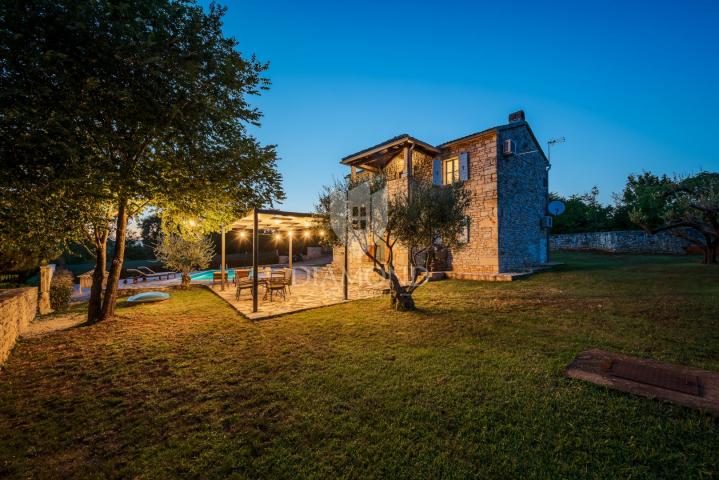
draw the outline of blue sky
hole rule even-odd
[[[271,89],[253,102],[265,113],[261,128],[251,130],[262,142],[277,144],[287,199],[281,207],[290,210],[311,210],[321,186],[348,172],[338,164],[339,158],[403,132],[435,144],[505,122],[508,113],[522,108],[543,147],[551,137],[566,136],[566,143],[553,149],[550,189],[562,194],[583,193],[598,185],[602,201],[611,202],[611,192],[620,191],[628,174],[645,170],[664,173],[689,174],[701,169],[719,171],[719,149],[716,114],[719,109],[719,5],[711,2],[553,2],[349,2],[283,2],[268,0],[229,1],[224,30],[240,42],[240,50],[270,62]]]

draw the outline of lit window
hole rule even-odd
[[[454,157],[443,161],[443,184],[448,185],[455,182],[459,180],[459,157]]]

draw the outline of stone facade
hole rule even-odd
[[[407,193],[410,176],[433,181],[433,162],[442,161],[463,155],[467,157],[467,176],[464,183],[471,196],[467,214],[469,218],[469,239],[465,247],[454,252],[450,256],[451,270],[461,278],[467,274],[485,274],[489,278],[496,274],[525,271],[547,262],[548,242],[548,230],[541,226],[546,213],[548,193],[548,163],[528,124],[522,119],[434,147],[405,135],[358,153],[343,160],[344,164],[351,165],[354,178],[368,178],[373,170],[386,174],[388,195]],[[395,268],[401,278],[406,280],[409,270],[409,256],[406,248],[398,244],[395,248]],[[350,251],[349,272],[371,266],[359,246],[351,246]],[[334,271],[341,272],[344,260],[344,247],[335,248]],[[504,140],[512,140],[514,147],[513,153],[507,155],[503,153]],[[364,168],[359,174],[356,168]],[[411,154],[411,162],[406,161]]]
[[[547,214],[548,190],[548,164],[539,146],[528,128],[519,124],[516,128],[500,129],[498,142],[500,146],[508,139],[514,142],[516,154],[508,155],[499,154],[497,158],[499,241],[499,272],[507,272],[524,271],[529,267],[546,263],[548,259],[548,244],[549,228],[542,228],[542,220]]]
[[[0,291],[0,365],[2,365],[8,357],[15,344],[17,337],[27,329],[31,320],[35,317],[38,307],[38,288],[30,287],[32,288],[24,288],[12,289]]]
[[[551,235],[550,246],[551,250],[600,251],[615,253],[671,254],[684,255],[692,244],[685,239],[676,236],[666,231],[652,235],[640,230],[634,231],[619,231],[564,234]]]
[[[469,173],[465,186],[472,196],[467,213],[470,220],[469,242],[462,249],[452,253],[451,262],[452,270],[457,272],[494,273],[500,272],[499,250],[498,189],[497,158],[498,141],[496,132],[492,131],[484,135],[453,144],[444,149],[440,159],[445,160],[466,151],[469,155]]]

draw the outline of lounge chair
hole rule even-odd
[[[128,280],[132,278],[133,283],[137,283],[138,279],[142,279],[142,281],[157,279],[159,280],[168,279],[172,276],[173,278],[176,276],[176,272],[161,272],[150,274],[138,269],[127,269],[126,273],[133,275],[125,278],[125,282],[127,285]]]
[[[138,269],[136,270],[140,270],[144,272],[149,275],[168,275],[168,278],[175,278],[177,272],[170,271],[158,272],[153,271],[153,270],[146,266],[141,266],[136,268]]]

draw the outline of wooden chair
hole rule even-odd
[[[222,276],[220,271],[215,271],[217,272],[213,272],[213,284],[212,282],[213,287],[216,283],[221,283],[222,281]],[[228,273],[226,270],[224,273],[224,279],[227,284],[228,281]]]
[[[236,299],[239,300],[240,299],[241,291],[248,289],[252,291],[253,287],[252,279],[250,276],[250,271],[245,269],[239,269],[235,271],[234,281],[236,285]]]

